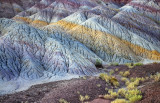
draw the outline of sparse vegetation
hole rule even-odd
[[[68,102],[64,99],[60,98],[62,99],[59,99],[59,103],[71,103],[69,102]]]
[[[119,72],[120,75],[124,77],[128,77],[130,75],[130,71],[121,72],[123,71]]]
[[[129,68],[131,69],[132,68],[136,66],[142,66],[144,64],[142,63],[134,63],[136,64],[132,63],[126,63],[125,65]]]
[[[141,78],[136,78],[133,82],[129,82],[129,84],[127,86],[128,89],[134,89],[139,85]]]
[[[117,72],[120,70],[117,68],[114,70]]]
[[[112,63],[109,65],[114,66],[118,66],[120,64],[118,63]]]
[[[103,67],[102,62],[98,59],[97,58],[95,65],[97,68],[102,68]]]
[[[159,64],[157,62],[153,62],[153,64]]]
[[[109,80],[109,81],[113,86],[118,87],[119,86],[119,82],[118,81],[115,77],[111,76]]]
[[[129,100],[130,103],[133,103],[142,99],[141,91],[137,90],[139,89],[126,90],[122,88],[123,89],[119,89],[118,92],[118,94],[122,97],[123,97],[128,100]]]
[[[90,98],[90,96],[86,95],[84,96],[80,95],[79,99],[82,103],[86,100],[89,100]]]
[[[142,66],[144,64],[142,63],[135,63],[134,66]]]
[[[106,91],[108,91],[108,88],[105,88]]]
[[[112,91],[114,90],[109,90],[108,92],[109,94],[104,95],[104,98],[107,99],[114,99],[118,97],[118,93],[114,92]]]
[[[153,79],[157,82],[159,82],[160,80],[160,73],[157,73],[157,74],[153,76]]]
[[[99,84],[97,84],[97,87],[101,87],[101,85]]]
[[[125,95],[126,100],[127,99],[132,103],[134,103],[142,99],[141,91],[138,90],[138,89],[134,89],[132,90],[128,90],[126,94]]]
[[[124,77],[122,77],[121,80],[122,81],[124,82],[129,81],[128,78]]]
[[[106,73],[102,73],[99,75],[99,79],[100,77],[101,79],[106,81],[108,84],[109,80],[110,76],[109,77]]]
[[[78,92],[77,90],[77,94],[80,94],[79,90]]]
[[[129,98],[130,103],[134,103],[141,100],[142,99],[142,95],[133,95],[133,96]]]
[[[130,69],[134,67],[133,63],[127,63],[125,64],[129,69],[130,67]]]
[[[114,70],[110,70],[109,74],[112,75],[115,71]]]
[[[106,82],[111,84],[115,86],[115,87],[119,86],[119,83],[117,79],[115,78],[117,77],[106,75],[108,74],[102,73],[101,73],[99,77],[103,80],[107,81]]]
[[[125,95],[127,91],[123,88],[122,88],[118,90],[118,94],[122,97],[125,97]]]
[[[81,77],[85,80],[87,79],[85,76]]]

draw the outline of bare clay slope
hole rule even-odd
[[[21,78],[26,80],[43,79],[50,78],[53,76],[61,75],[62,76],[67,74],[84,75],[92,75],[98,72],[94,64],[96,60],[97,59],[102,60],[81,43],[66,35],[55,33],[57,34],[47,34],[47,33],[29,26],[24,24],[18,23],[12,20],[6,19],[0,19],[0,29],[1,33],[0,52],[1,52],[0,59],[0,86],[4,86],[3,83],[12,80],[17,80],[17,78]],[[3,87],[2,90],[0,91],[3,91]],[[21,84],[16,84],[19,85]]]

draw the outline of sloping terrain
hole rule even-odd
[[[108,100],[101,98],[99,98],[99,95],[103,95],[107,93],[108,91],[104,88],[113,89],[111,85],[104,83],[106,82],[100,79],[101,78],[93,77],[82,77],[84,78],[73,79],[66,81],[61,81],[49,83],[42,84],[34,86],[33,86],[29,89],[28,90],[19,92],[14,94],[10,94],[2,96],[0,96],[0,102],[5,103],[13,103],[26,102],[33,103],[31,102],[42,103],[62,103],[58,101],[61,99],[64,99],[69,102],[72,103],[82,103],[79,99],[81,94],[82,96],[87,95],[91,98],[87,101],[90,103],[111,103],[112,100]],[[160,82],[154,82],[150,80],[143,83],[141,83],[139,87],[142,91],[143,97],[141,101],[135,103],[159,103],[160,101],[160,94],[159,96],[160,90]],[[152,74],[156,74],[156,72],[160,72],[160,64],[148,64],[150,65],[137,66],[132,69],[127,68],[127,66],[121,65],[116,67],[116,68],[120,69],[113,74],[115,74],[120,73],[119,72],[127,70],[132,70],[130,71],[131,75],[127,78],[136,77],[144,77],[144,78]],[[111,66],[106,70],[113,69],[115,70],[115,66]],[[150,67],[151,68],[153,69],[153,72],[151,73]],[[125,102],[123,103],[127,103],[129,102]],[[139,73],[141,74],[136,74]]]
[[[22,90],[27,88],[32,85],[52,81],[64,79],[68,79],[85,75],[95,75],[103,71],[98,70],[96,67],[97,61],[105,65],[111,63],[118,63],[122,64],[127,63],[134,63],[138,62],[147,63],[156,61],[160,61],[160,0],[27,0],[0,0],[0,88],[0,94],[4,94]]]

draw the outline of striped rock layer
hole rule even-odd
[[[50,78],[58,75],[62,76],[67,74],[82,75],[93,75],[99,72],[95,65],[97,60],[105,64],[116,62],[121,64],[128,63],[150,61],[160,61],[160,2],[157,0],[31,0],[27,1],[23,0],[0,0],[0,17],[8,17],[6,18],[0,18],[0,84],[21,78],[25,80],[37,80],[41,78]],[[0,92],[5,90],[0,89]],[[13,19],[6,19],[11,18]]]

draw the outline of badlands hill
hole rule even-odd
[[[104,65],[111,63],[117,63],[121,64],[138,62],[147,63],[160,60],[160,0],[0,0],[0,94],[4,94],[22,90],[27,88],[32,85],[35,84],[76,77],[87,75],[95,75],[100,72],[96,67],[97,60]]]

